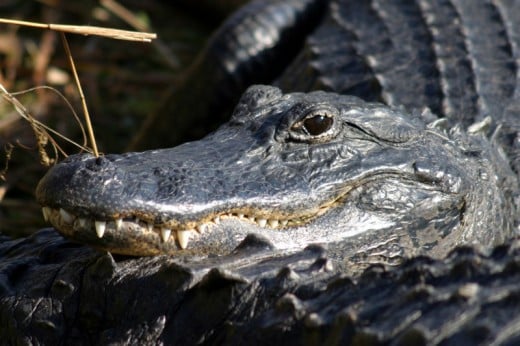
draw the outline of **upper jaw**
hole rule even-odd
[[[338,228],[332,237],[323,237],[318,233],[320,224],[316,230],[310,230],[314,219],[334,209],[349,208],[353,210],[357,204],[353,201],[349,206],[343,205],[348,201],[349,189],[346,185],[341,194],[313,209],[301,210],[297,213],[289,211],[281,212],[280,205],[270,210],[255,209],[244,203],[240,208],[227,206],[212,212],[206,212],[203,217],[191,215],[184,215],[189,222],[174,220],[170,223],[164,222],[157,215],[145,218],[138,212],[110,217],[78,212],[59,205],[50,206],[45,204],[43,209],[44,215],[60,232],[75,240],[116,253],[131,255],[177,254],[186,251],[198,254],[222,254],[230,251],[250,233],[254,232],[268,237],[279,247],[289,248],[308,244],[314,242],[331,242],[339,240],[344,236],[349,238],[351,231],[346,232]],[[366,177],[367,181],[383,181],[389,173],[378,176]],[[354,223],[348,229],[357,228],[356,232],[363,232],[363,226]],[[340,216],[341,219],[352,218],[352,211]],[[382,219],[376,224],[387,227],[387,222]],[[320,225],[326,229],[331,227]],[[363,185],[357,187],[362,190]],[[337,208],[340,203],[342,208]]]

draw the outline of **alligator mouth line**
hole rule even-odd
[[[291,218],[285,217],[278,218],[259,216],[261,212],[255,213],[229,212],[217,214],[196,223],[190,223],[189,227],[176,229],[168,226],[154,224],[135,216],[120,218],[116,218],[108,221],[104,220],[99,220],[78,216],[62,208],[42,207],[42,213],[45,221],[51,223],[59,229],[58,225],[62,225],[74,232],[85,229],[90,230],[94,229],[98,238],[103,238],[106,230],[118,231],[131,228],[135,229],[145,234],[145,232],[158,234],[163,242],[177,241],[177,245],[183,250],[187,248],[191,239],[196,239],[206,232],[211,231],[211,227],[219,224],[222,219],[231,218],[255,224],[262,228],[267,228],[279,230],[304,224],[317,217],[323,214],[337,202],[337,199],[329,204],[319,207],[318,210],[307,215],[295,216]]]
[[[292,215],[255,210],[251,208],[234,209],[212,214],[195,221],[190,221],[184,224],[180,224],[175,219],[168,223],[155,224],[147,218],[136,215],[121,217],[114,217],[108,220],[80,216],[61,208],[52,208],[48,206],[43,206],[42,211],[45,221],[49,222],[63,233],[74,237],[76,232],[91,232],[96,234],[98,239],[104,238],[106,231],[116,234],[129,230],[135,233],[143,235],[151,235],[164,243],[176,242],[177,247],[183,250],[187,248],[190,240],[198,238],[213,227],[220,223],[222,219],[233,219],[254,224],[262,228],[278,230],[304,225],[321,216],[331,209],[346,202],[352,191],[359,187],[378,180],[382,177],[391,177],[395,175],[387,172],[383,174],[375,174],[365,178],[356,184],[350,184],[337,191],[337,196],[312,210],[307,210],[296,215]],[[436,189],[433,185],[407,178],[407,181],[422,185],[423,188]]]

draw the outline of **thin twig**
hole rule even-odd
[[[37,120],[31,115],[20,101],[19,101],[0,84],[0,90],[1,96],[13,106],[20,116],[28,121],[35,132],[37,138],[41,161],[47,165],[54,161],[49,159],[45,152],[43,147],[47,141],[51,142],[55,153],[55,157],[57,157],[58,150],[63,156],[67,157],[67,155],[54,139],[49,134],[49,132],[74,145],[85,151],[90,152],[88,148],[80,145],[45,125]]]
[[[97,158],[99,155],[95,138],[93,128],[91,123],[87,105],[81,85],[75,66],[68,43],[66,39],[65,33],[61,32],[61,36],[65,51],[69,61],[78,90],[83,109],[85,121],[86,122],[87,130],[90,140],[92,147],[93,153]]]
[[[35,121],[39,126],[65,140],[77,147],[81,150],[91,153],[92,152],[87,146],[88,143],[86,134],[85,129],[79,117],[74,108],[67,98],[60,92],[56,89],[49,86],[44,85],[34,87],[21,91],[15,92],[11,92],[10,95],[12,97],[32,92],[38,90],[49,90],[55,93],[65,104],[67,106],[78,125],[80,129],[83,141],[82,144],[77,143],[67,138],[51,128],[36,120]]]
[[[94,35],[123,40],[146,42],[150,42],[158,36],[154,33],[147,33],[124,30],[99,27],[95,26],[86,26],[40,23],[27,21],[15,20],[0,18],[0,23],[12,24],[47,29],[63,32],[86,35]]]
[[[83,145],[81,145],[64,136],[63,135],[44,124],[34,118],[23,105],[20,101],[13,96],[22,92],[13,93],[9,93],[1,83],[0,85],[0,92],[3,98],[11,104],[19,115],[33,124],[46,131],[50,132],[64,140],[72,144],[80,149],[85,151],[90,152],[89,148]],[[60,148],[60,152],[66,157],[66,153]],[[31,91],[38,88],[33,88],[28,90]],[[55,90],[50,88],[48,89]]]

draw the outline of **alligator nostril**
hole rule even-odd
[[[90,160],[86,163],[85,167],[90,170],[97,171],[101,169],[105,168],[110,164],[110,160],[109,160],[104,157],[100,156],[92,160]]]

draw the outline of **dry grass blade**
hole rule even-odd
[[[42,164],[48,166],[56,162],[59,153],[66,157],[68,156],[65,152],[53,138],[50,133],[78,147],[82,150],[89,152],[91,152],[88,148],[73,141],[47,126],[34,118],[24,106],[14,95],[8,92],[2,84],[0,84],[0,91],[1,95],[6,101],[10,103],[21,117],[28,121],[34,132],[37,140],[37,144]],[[50,158],[46,152],[45,148],[50,141],[54,154],[54,158]]]
[[[98,157],[99,155],[95,138],[93,128],[91,123],[87,105],[85,98],[78,75],[75,66],[68,43],[65,34],[61,32],[62,41],[71,67],[80,96],[81,101],[83,109],[85,121],[87,126],[87,132],[88,132],[94,155]]]
[[[144,42],[150,42],[158,36],[154,33],[147,33],[124,30],[107,28],[92,26],[65,25],[61,24],[49,24],[0,18],[0,23],[19,25],[52,30],[77,34],[102,36],[114,39]]]

